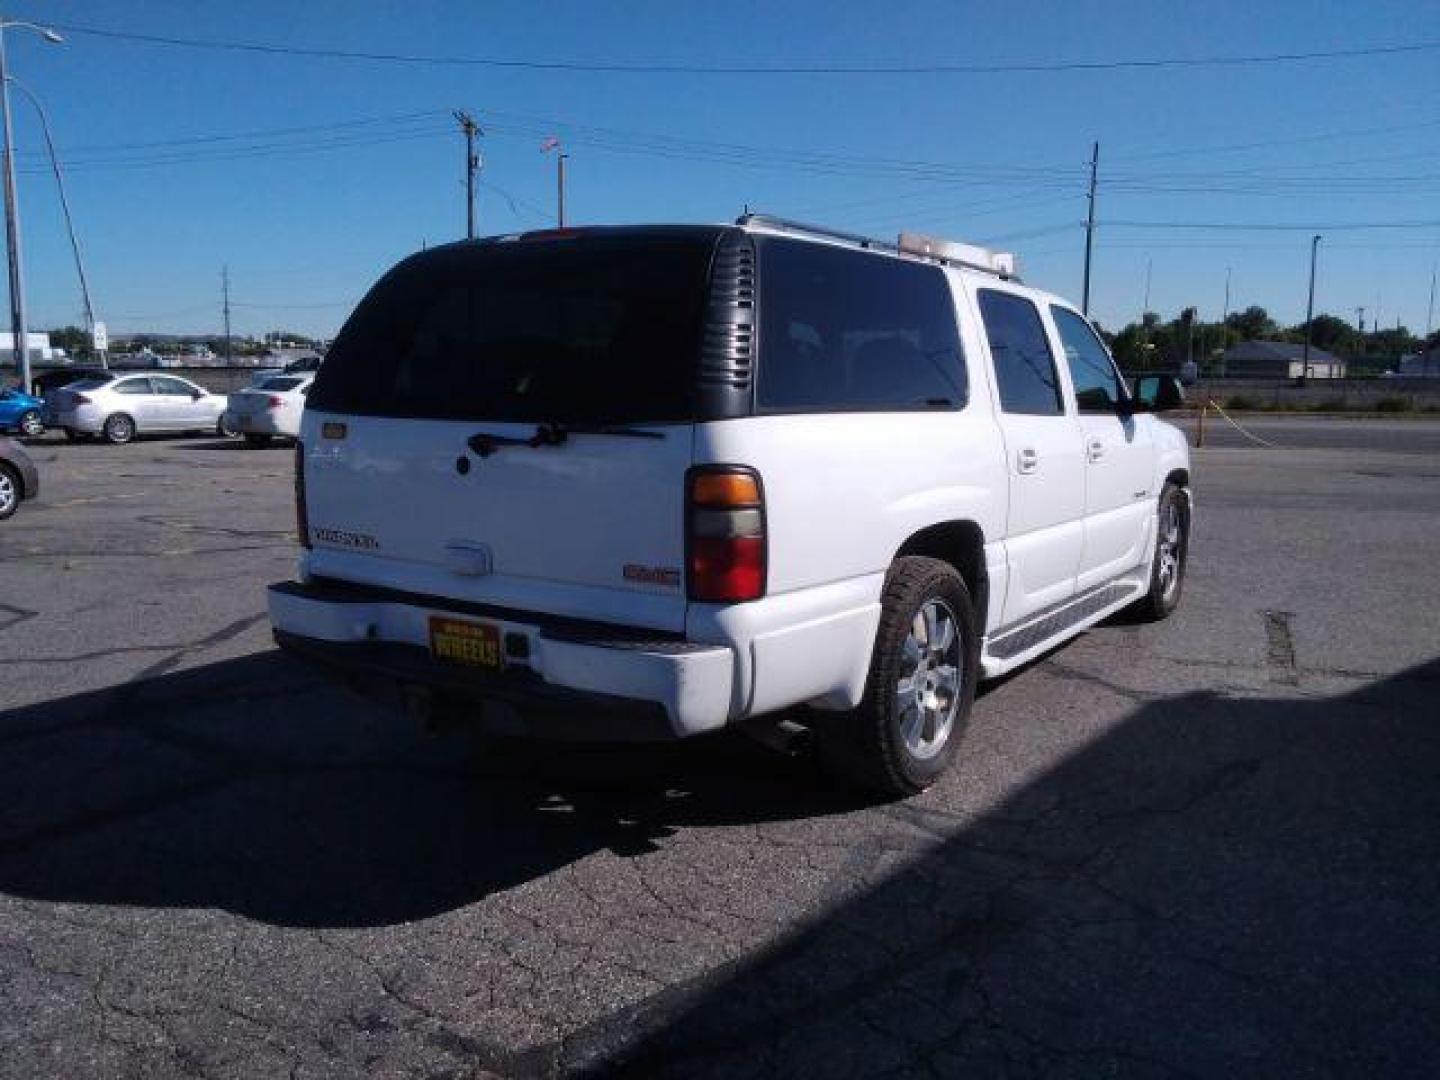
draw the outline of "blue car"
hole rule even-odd
[[[17,389],[0,389],[0,433],[8,431],[16,431],[23,436],[32,437],[42,434],[44,430],[41,411],[43,406],[41,399],[22,392]]]

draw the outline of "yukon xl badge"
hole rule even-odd
[[[625,580],[633,582],[656,585],[674,589],[679,589],[681,582],[681,576],[679,570],[673,568],[651,567],[635,564],[625,564],[622,572]]]
[[[315,540],[325,543],[365,550],[377,550],[381,547],[378,539],[372,535],[346,530],[323,527],[315,527],[311,531]]]

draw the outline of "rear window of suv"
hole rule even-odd
[[[407,260],[385,277],[360,304],[333,344],[310,395],[311,407],[325,411],[398,417],[529,422],[611,423],[688,420],[693,412],[700,326],[716,232],[696,230],[685,232],[504,241],[452,246]]]

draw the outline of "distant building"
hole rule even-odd
[[[1329,352],[1312,346],[1309,351],[1309,370],[1305,370],[1304,345],[1295,343],[1256,340],[1241,343],[1227,349],[1223,355],[1225,375],[1231,377],[1263,377],[1283,379],[1296,379],[1305,376],[1316,379],[1345,378],[1347,373],[1347,363]]]
[[[1402,357],[1396,370],[1396,375],[1426,377],[1440,377],[1440,345],[1426,351],[1408,355]]]
[[[64,350],[52,347],[48,333],[35,333],[26,331],[27,348],[31,361],[51,361],[61,359],[66,355]],[[13,366],[15,361],[14,336],[12,332],[0,332],[0,361]]]

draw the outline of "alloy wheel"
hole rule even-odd
[[[901,650],[899,669],[903,672],[896,685],[896,711],[900,718],[900,731],[909,752],[918,759],[931,759],[943,749],[951,733],[961,697],[963,675],[961,634],[955,614],[944,600],[932,598],[925,601],[915,616]]]

